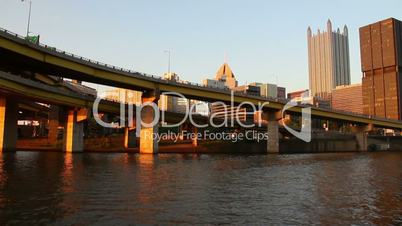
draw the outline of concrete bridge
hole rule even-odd
[[[67,121],[63,125],[67,134],[72,130],[75,137],[71,143],[77,142],[82,144],[82,122],[91,116],[91,110],[96,98],[95,96],[78,93],[65,89],[59,85],[50,85],[37,81],[9,73],[0,71],[0,92],[3,103],[2,108],[5,108],[2,116],[4,119],[4,131],[3,150],[11,150],[15,149],[16,138],[16,132],[17,108],[32,111],[40,111],[45,113],[50,120],[49,124],[49,135],[55,139],[60,122]],[[98,112],[120,117],[121,105],[119,102],[105,100],[101,100],[98,105]],[[164,112],[165,116],[165,121],[171,123],[178,123],[184,118],[184,114],[175,112]],[[132,128],[127,128],[124,137],[125,146],[128,148],[129,138],[136,139],[133,135]],[[195,115],[194,120],[207,122],[209,118],[199,115]],[[35,105],[34,101],[51,105],[50,109],[39,105]],[[64,150],[69,150],[66,146],[69,142],[66,138],[64,141]],[[83,145],[78,145],[74,150],[81,150]],[[71,115],[73,111],[75,119],[71,120]],[[40,80],[50,79],[45,76]],[[124,109],[128,108],[127,104],[124,104]],[[60,113],[64,115],[59,119]],[[68,111],[62,112],[62,108]],[[128,121],[126,113],[125,120]],[[133,115],[135,118],[135,111]]]
[[[43,44],[34,44],[17,35],[0,28],[0,86],[1,90],[0,107],[0,150],[12,149],[14,141],[16,101],[6,94],[10,92],[28,98],[69,106],[67,114],[66,138],[65,151],[82,151],[82,136],[80,122],[85,119],[93,100],[75,96],[71,94],[66,95],[51,89],[42,89],[41,85],[26,81],[20,78],[16,80],[14,76],[28,72],[44,75],[53,75],[83,81],[135,90],[143,92],[142,99],[143,103],[150,102],[158,102],[160,93],[165,91],[183,94],[186,98],[204,101],[221,101],[227,103],[233,102],[237,104],[247,102],[257,105],[263,104],[263,116],[267,122],[267,129],[269,137],[267,144],[267,151],[275,153],[279,152],[279,127],[278,122],[282,116],[282,109],[287,103],[279,100],[240,94],[235,94],[232,101],[231,90],[210,88],[195,84],[185,84],[173,81],[164,80],[158,77],[145,74],[94,61],[89,59],[71,54]],[[359,141],[359,147],[363,150],[367,149],[367,132],[376,127],[379,128],[402,129],[402,122],[393,120],[311,107],[312,118],[350,123],[354,125],[354,131]],[[157,153],[158,146],[154,139],[145,137],[153,137],[145,135],[157,132],[158,128],[141,128],[140,153]],[[300,115],[304,106],[299,105],[287,110],[287,114]],[[107,103],[100,106],[103,111],[115,111],[117,107]],[[153,117],[151,112],[149,117]]]

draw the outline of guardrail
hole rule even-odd
[[[164,79],[159,76],[152,75],[132,70],[126,69],[116,66],[96,61],[71,53],[58,49],[55,47],[49,46],[45,44],[40,43],[36,44],[29,41],[24,37],[20,35],[7,30],[0,27],[0,32],[4,33],[10,36],[20,39],[20,41],[23,41],[30,45],[38,46],[43,48],[47,51],[51,51],[58,54],[61,54],[75,60],[78,60],[93,64],[107,68],[115,71],[128,73],[134,75],[140,75],[153,80],[170,84],[184,85],[192,87],[199,87],[206,88],[210,90],[225,92],[230,93],[230,89],[226,88],[226,87],[222,89],[205,86],[198,83],[191,82],[187,81],[183,81],[177,82],[179,81],[168,80]],[[242,93],[236,93],[236,95],[240,96],[244,96],[246,97],[250,95]]]
[[[22,41],[24,41],[30,45],[34,45],[39,46],[46,49],[47,51],[51,51],[71,57],[77,60],[81,60],[90,63],[109,68],[118,71],[130,73],[135,74],[139,74],[143,76],[155,79],[163,79],[158,76],[151,75],[139,72],[133,70],[125,69],[124,68],[96,61],[62,50],[58,49],[55,47],[49,46],[45,44],[39,42],[38,44],[33,43],[29,41],[24,37],[20,35],[7,30],[2,28],[0,28],[0,32],[1,32],[19,39]]]

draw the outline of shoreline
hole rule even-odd
[[[179,145],[182,147],[174,146],[170,146],[160,147],[158,154],[220,154],[237,155],[235,154],[244,155],[249,155],[247,154],[256,155],[281,155],[314,154],[320,154],[353,153],[368,153],[391,152],[402,152],[402,150],[392,150],[370,151],[347,150],[343,151],[323,151],[319,152],[315,151],[310,152],[290,151],[284,151],[277,153],[270,153],[262,151],[239,151],[211,150],[204,147],[193,147],[190,145]],[[73,152],[73,154],[96,153],[103,153],[108,154],[117,153],[140,154],[138,148],[129,148],[124,150],[120,149],[87,149],[81,152]],[[10,152],[50,152],[67,153],[60,149],[54,148],[17,148],[16,150]]]

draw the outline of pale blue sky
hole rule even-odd
[[[277,75],[279,84],[286,87],[288,91],[308,88],[308,75],[306,29],[310,25],[315,32],[319,28],[324,29],[328,18],[332,20],[334,29],[345,24],[349,27],[352,83],[361,81],[358,27],[390,17],[402,19],[402,0],[375,1],[365,0],[354,1],[350,0],[314,1],[269,1],[203,0],[198,1],[174,0],[144,1],[58,0],[33,0],[32,11],[31,32],[41,35],[41,42],[85,57],[151,74],[160,75],[167,70],[167,56],[163,51],[170,48],[172,52],[172,70],[179,74],[182,79],[200,83],[207,76],[212,77],[223,62],[225,51],[228,56],[228,62],[232,68],[240,84],[254,81],[275,83]],[[28,3],[17,0],[0,0],[0,26],[23,35],[26,31],[28,12]]]

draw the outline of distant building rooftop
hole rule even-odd
[[[87,86],[81,84],[76,82],[70,81],[63,81],[63,85],[67,88],[71,90],[80,94],[91,96],[97,97],[97,90]]]

